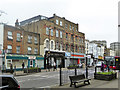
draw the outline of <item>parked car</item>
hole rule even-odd
[[[0,89],[3,90],[10,90],[8,89],[16,90],[20,90],[20,86],[17,81],[14,77],[13,75],[0,75],[0,82],[1,80],[0,85]]]

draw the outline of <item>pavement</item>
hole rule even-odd
[[[92,84],[88,85],[84,85],[83,82],[80,83],[76,86],[79,86],[79,88],[74,88],[74,86],[70,87],[70,83],[65,84],[61,86],[57,85],[57,86],[50,87],[53,88],[68,88],[77,89],[75,90],[82,88],[118,88],[118,79],[116,79],[109,81],[101,80],[91,79],[90,83]]]
[[[78,84],[79,88],[74,88],[74,86],[72,87],[70,87],[70,83],[67,83],[61,86],[57,85],[49,87],[49,88],[53,89],[51,88],[55,89],[54,88],[62,89],[63,88],[68,89],[66,88],[71,89],[77,89],[75,90],[82,88],[92,88],[90,89],[95,88],[104,88],[102,89],[107,88],[108,88],[112,90],[114,89],[117,90],[118,88],[119,82],[118,84],[119,78],[109,81],[99,80],[97,80],[93,78],[90,80],[90,83],[92,84],[88,85],[84,85],[82,82]],[[23,71],[15,71],[17,72],[13,75],[15,76],[19,76],[28,75],[27,73],[23,73]],[[41,72],[38,73],[46,72],[46,69],[42,69]],[[66,68],[65,68],[61,70],[66,70]],[[59,68],[56,70],[59,71]],[[31,74],[35,74],[33,73],[28,73]],[[7,74],[9,74],[11,73],[7,73]],[[5,74],[6,74],[6,73],[2,73]],[[51,71],[53,71],[52,69]],[[49,72],[48,70],[47,72]]]

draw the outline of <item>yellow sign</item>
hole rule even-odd
[[[118,61],[118,59],[115,60]]]

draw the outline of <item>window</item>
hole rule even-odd
[[[28,47],[28,54],[31,54],[32,50],[32,48],[30,47]]]
[[[51,36],[53,36],[53,29],[51,29]]]
[[[59,37],[59,34],[57,29],[56,32],[56,37]]]
[[[32,43],[32,36],[28,35],[28,43]]]
[[[21,37],[19,32],[18,34],[17,32],[17,41],[21,41],[21,38],[19,37]]]
[[[53,49],[53,41],[51,41],[51,49]]]
[[[77,43],[77,35],[75,38],[75,39]]]
[[[70,31],[72,29],[70,24]]]
[[[34,43],[37,44],[38,44],[38,42],[37,37],[34,37]]]
[[[68,51],[68,44],[66,44],[66,51]]]
[[[59,44],[60,43],[56,42],[56,49],[59,49]]]
[[[60,21],[60,26],[62,26],[62,21]]]
[[[74,47],[75,46],[71,45],[71,51],[74,52]]]
[[[75,40],[74,39],[73,34],[71,34],[71,41]]]
[[[62,31],[60,31],[60,38],[62,38]]]
[[[77,47],[76,45],[75,50],[77,53]]]
[[[46,34],[49,35],[49,29],[50,28],[46,27]]]
[[[76,31],[78,31],[77,28],[76,26]]]
[[[34,54],[38,54],[38,49],[36,48],[34,48]]]
[[[68,33],[66,33],[66,40],[68,40]]]
[[[12,53],[12,45],[8,45],[7,47],[8,51],[8,53]]]
[[[58,26],[59,22],[56,18],[56,23]]]
[[[10,31],[8,31],[8,39],[13,39],[12,34],[12,32]]]
[[[60,46],[60,50],[62,50],[63,49],[62,44],[61,42]]]
[[[74,32],[74,25],[72,29],[73,29]]]
[[[79,53],[81,53],[81,47],[79,47]]]
[[[16,49],[16,53],[20,53],[20,46],[17,46]]]
[[[46,47],[48,50],[49,46],[49,42],[50,41],[46,40]]]
[[[68,24],[65,24],[65,28],[68,28]]]

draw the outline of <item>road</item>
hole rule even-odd
[[[59,77],[59,71],[52,71],[48,72],[45,72],[37,73],[29,75],[23,76],[17,76],[15,77],[20,85],[21,88],[50,88],[50,87],[55,85],[59,85],[60,80],[59,79],[60,75]],[[63,70],[62,73],[62,83],[64,84],[70,82],[69,77],[69,75],[73,75],[75,74],[74,70]],[[89,78],[93,78],[94,70],[93,68],[89,68],[88,72]],[[85,69],[77,69],[77,74],[81,74],[84,73],[85,75],[86,71]]]

